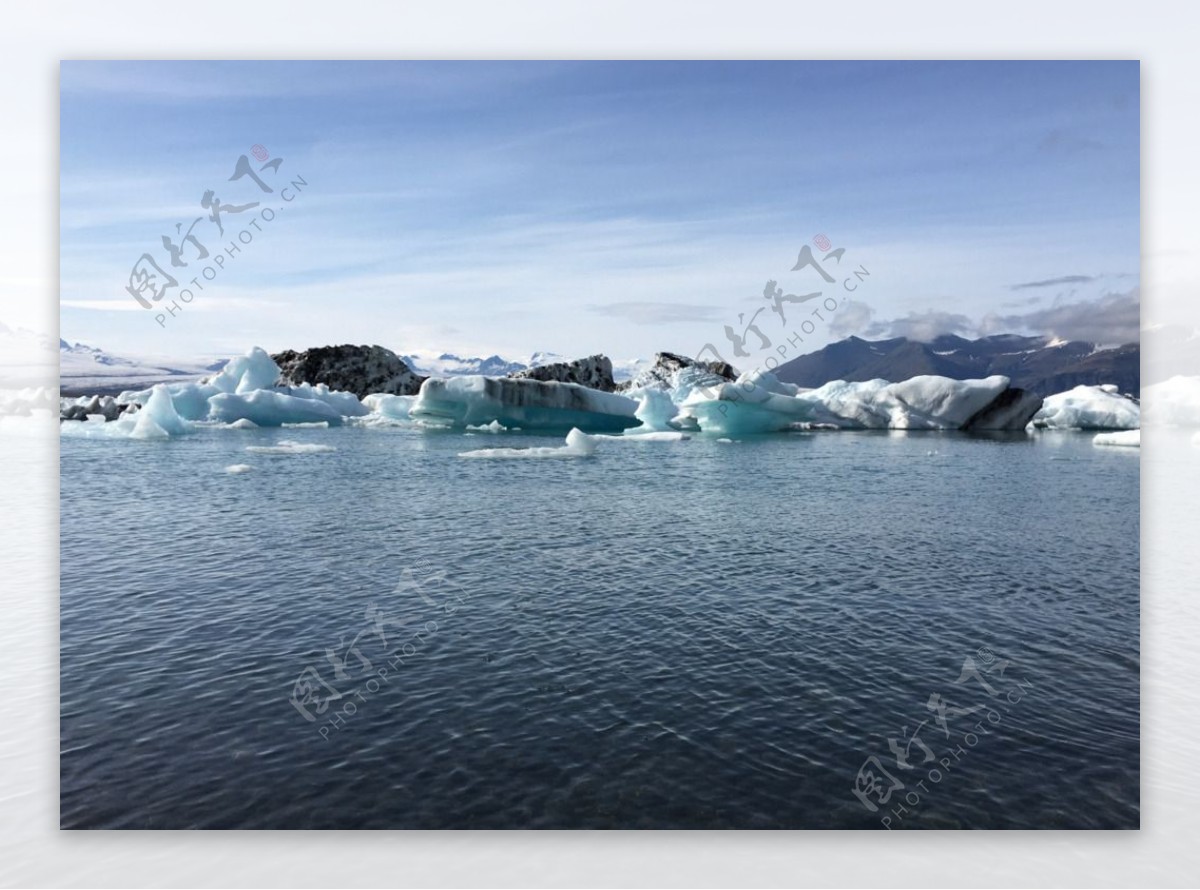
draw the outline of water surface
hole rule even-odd
[[[1139,824],[1138,452],[1093,447],[1085,434],[976,438],[958,434],[832,433],[775,435],[726,444],[704,436],[680,443],[604,443],[591,460],[459,460],[457,452],[493,445],[561,445],[561,437],[425,433],[407,428],[236,431],[206,429],[167,443],[63,439],[61,493],[61,825],[72,828],[877,828],[1045,828],[1133,828]],[[344,694],[310,723],[288,699],[308,667]],[[862,804],[852,791],[869,757],[905,786],[880,803],[888,778]],[[325,654],[374,626],[367,613],[390,622],[358,643],[372,670],[350,657],[340,682]],[[333,453],[270,455],[244,450],[287,439],[335,446]],[[897,766],[888,738],[908,740],[919,728],[907,771]]]

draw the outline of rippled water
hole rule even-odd
[[[1139,820],[1138,453],[1092,447],[1088,435],[1046,434],[1030,440],[938,434],[836,433],[778,435],[728,444],[701,437],[680,443],[604,443],[596,458],[558,461],[467,461],[457,452],[492,445],[559,445],[562,437],[462,435],[348,428],[242,432],[209,430],[168,443],[61,441],[61,825],[92,828],[882,828],[1044,828],[1137,827]],[[343,693],[310,723],[289,699],[309,666]],[[336,446],[334,453],[275,455],[244,451],[288,439]],[[339,681],[325,655],[363,632],[357,647],[372,667],[351,656]],[[866,795],[874,813],[852,792],[864,762],[883,783]],[[887,740],[904,745],[920,726],[902,770]],[[385,617],[386,648],[366,614]]]

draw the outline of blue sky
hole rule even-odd
[[[1139,70],[1137,62],[780,63],[247,62],[66,62],[61,70],[61,335],[120,353],[185,357],[343,342],[376,342],[400,352],[608,354],[619,359],[726,343],[723,327],[761,308],[767,279],[800,294],[822,286],[811,270],[791,272],[800,248],[821,233],[872,275],[809,345],[844,336],[1022,331],[1116,342],[1136,336],[1139,260]],[[278,212],[164,327],[125,290],[132,266],[145,251],[172,272],[161,238],[203,216],[193,231],[211,253],[204,263],[186,246],[176,278],[185,285],[266,206]],[[290,203],[262,192],[247,178],[229,183],[237,159],[257,143],[282,163],[260,174],[269,185],[304,179]],[[260,201],[260,207],[225,217],[222,237],[200,203],[209,188],[227,205]]]

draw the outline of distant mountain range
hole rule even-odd
[[[926,344],[901,337],[873,342],[853,336],[779,366],[774,372],[781,380],[805,387],[817,387],[831,380],[864,381],[879,378],[898,382],[920,375],[937,375],[957,379],[981,378],[998,374],[1009,377],[1012,385],[1044,396],[1068,390],[1078,385],[1115,384],[1123,393],[1140,393],[1140,347],[1136,343],[1100,350],[1092,343],[1013,335],[996,335],[975,340],[945,334]]]
[[[150,358],[128,358],[111,354],[101,349],[77,342],[73,343],[59,339],[59,369],[61,393],[65,396],[100,394],[114,394],[127,389],[139,389],[157,382],[193,380],[222,369],[227,360],[211,361],[180,362]]]
[[[486,358],[474,357],[464,357],[447,353],[437,354],[416,353],[399,356],[411,369],[420,375],[446,377],[473,375],[501,377],[538,367],[569,362],[571,358],[550,352],[535,352],[528,357],[518,360],[507,360],[496,354]],[[641,369],[652,364],[650,360],[613,360],[613,377],[618,381],[630,379]]]
[[[774,371],[781,380],[811,388],[833,380],[862,381],[879,378],[898,382],[920,375],[938,375],[958,379],[981,378],[999,373],[1010,378],[1012,385],[1046,396],[1081,385],[1115,384],[1123,393],[1140,393],[1140,348],[1138,343],[1100,350],[1092,343],[1013,335],[998,335],[972,340],[947,334],[927,343],[898,338],[873,342],[853,336],[781,365]],[[154,382],[196,379],[221,369],[225,361],[182,362],[152,358],[125,358],[88,345],[59,340],[62,394],[114,394],[124,389],[144,388]],[[448,353],[403,355],[402,360],[417,374],[442,377],[475,374],[497,377],[565,361],[561,355],[539,351],[522,360],[509,360],[500,356],[466,357]],[[1178,330],[1148,333],[1174,348],[1163,353],[1178,358],[1170,363],[1170,373],[1189,373],[1183,368],[1195,368],[1197,332]],[[23,362],[42,356],[52,377],[53,341],[43,342],[29,333],[1,329],[0,345],[23,345]],[[613,361],[613,376],[617,382],[627,381],[654,363],[649,360]]]
[[[550,353],[536,353],[527,361],[511,361],[496,355],[485,357],[462,357],[454,354],[444,353],[437,355],[420,353],[399,356],[414,372],[426,376],[448,377],[470,375],[479,375],[501,377],[513,372],[525,370],[533,366],[563,361],[563,357]]]

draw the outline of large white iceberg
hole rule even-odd
[[[1142,400],[1145,406],[1146,425],[1161,426],[1200,427],[1200,376],[1176,376],[1165,381],[1142,388]]]
[[[497,422],[506,427],[518,427],[524,430],[577,428],[583,431],[620,431],[639,424],[635,414],[639,403],[626,397],[569,383],[477,376],[464,376],[448,379],[432,378],[424,382],[410,413],[413,419],[455,427],[478,426]]]
[[[1047,397],[1032,421],[1033,427],[1051,429],[1105,430],[1126,430],[1137,429],[1140,425],[1140,406],[1137,399],[1120,393],[1115,385],[1088,386],[1080,385],[1069,391]]]
[[[765,372],[754,372],[714,388],[696,388],[683,404],[683,416],[693,418],[702,431],[734,435],[762,433],[816,425],[846,429],[941,430],[1021,430],[1041,403],[1038,397],[1009,387],[1009,378],[999,375],[980,380],[961,380],[925,375],[895,384],[881,379],[862,382],[833,381],[815,389],[802,390]]]

